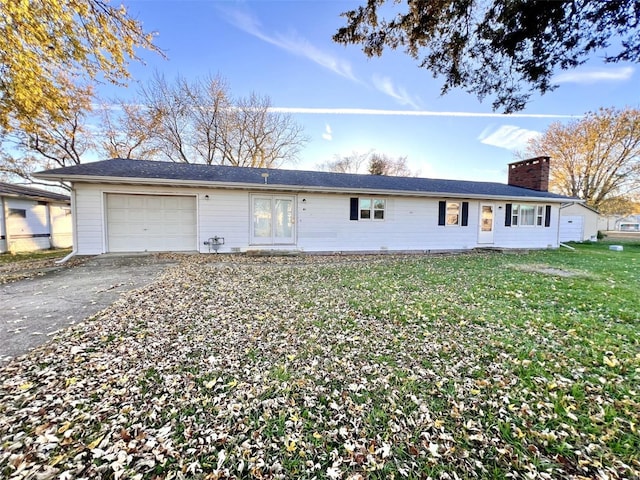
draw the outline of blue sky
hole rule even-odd
[[[526,110],[514,116],[493,114],[489,100],[481,103],[473,96],[458,90],[440,97],[441,83],[403,52],[388,50],[381,58],[367,58],[356,45],[346,47],[332,42],[332,36],[345,21],[339,14],[364,2],[292,0],[269,1],[157,0],[128,0],[126,4],[131,14],[142,22],[146,30],[159,32],[155,43],[167,53],[167,61],[150,52],[142,52],[147,65],[132,64],[130,70],[135,80],[144,82],[157,70],[170,79],[179,74],[187,78],[218,74],[225,78],[234,96],[245,96],[253,92],[270,97],[273,106],[292,115],[304,128],[309,141],[293,168],[314,169],[320,163],[340,156],[371,151],[396,157],[405,155],[411,168],[426,177],[506,182],[506,164],[514,160],[514,149],[521,149],[528,138],[541,133],[553,122],[567,122],[572,117],[603,107],[639,106],[640,75],[633,64],[604,64],[596,57],[579,69],[559,74],[555,79],[560,86],[556,91],[533,98]],[[133,99],[136,86],[134,81],[127,89],[103,86],[102,94]]]

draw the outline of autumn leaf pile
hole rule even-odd
[[[50,343],[0,368],[0,476],[14,479],[29,478],[318,478],[341,479],[390,478],[588,478],[617,479],[639,477],[640,357],[636,295],[640,282],[636,270],[614,268],[609,254],[578,253],[544,252],[523,256],[502,255],[249,258],[234,256],[189,256],[149,286],[130,293],[97,316],[69,330]],[[542,273],[522,265],[540,265],[570,273],[564,276]]]

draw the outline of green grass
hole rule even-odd
[[[5,410],[0,412],[0,438],[10,438],[1,425],[29,432],[53,420],[38,417],[28,402],[37,395],[74,401],[74,392],[87,396],[91,384],[102,389],[100,395],[88,399],[82,413],[63,412],[77,426],[78,442],[87,444],[98,434],[85,418],[102,419],[101,433],[117,436],[123,427],[153,437],[160,428],[170,428],[173,454],[150,470],[135,470],[136,460],[150,454],[132,449],[126,476],[168,476],[184,469],[215,478],[434,478],[455,473],[459,478],[636,478],[640,473],[640,307],[640,244],[629,242],[621,253],[608,250],[608,243],[574,244],[575,250],[560,249],[516,255],[494,253],[441,256],[374,256],[357,259],[305,259],[249,260],[224,270],[204,263],[180,266],[157,288],[120,302],[66,340],[83,343],[89,363],[68,362],[65,356],[45,358],[58,377],[77,379],[60,392],[41,381],[43,367],[31,372],[27,363],[20,379],[6,383]],[[112,379],[89,367],[103,359]],[[76,443],[46,453],[75,455]],[[123,446],[114,440],[102,449],[116,453]],[[110,396],[105,392],[129,387],[125,397]],[[81,474],[88,477],[97,472],[90,461]],[[133,323],[144,328],[145,335],[130,334]],[[0,458],[0,473],[12,471]],[[47,413],[46,402],[40,401],[37,411]],[[121,398],[126,398],[128,409],[122,414]]]
[[[46,260],[62,258],[71,252],[71,249],[55,249],[51,250],[42,250],[33,252],[15,253],[4,253],[0,254],[0,264],[4,264],[36,261],[41,260]]]

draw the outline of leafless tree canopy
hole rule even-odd
[[[210,76],[202,80],[190,81],[179,77],[171,83],[161,75],[156,74],[150,82],[141,89],[140,106],[123,108],[120,123],[109,127],[112,132],[105,136],[110,139],[111,152],[127,156],[137,149],[151,158],[167,159],[176,162],[261,167],[280,167],[283,163],[294,161],[300,149],[307,141],[300,126],[295,123],[289,115],[271,112],[269,98],[255,94],[233,101],[225,81],[217,76]]]
[[[316,165],[319,170],[340,173],[362,173],[361,169],[367,161],[372,152],[363,153],[353,152],[349,155],[340,157],[341,156],[336,155],[333,160]]]
[[[99,147],[106,157],[111,158],[138,159],[152,159],[158,156],[159,150],[151,140],[151,132],[156,131],[159,126],[157,117],[147,114],[141,105],[119,101],[112,105],[103,104],[101,111],[101,121],[99,139]]]
[[[408,177],[409,176],[415,176],[407,164],[407,157],[399,157],[396,159],[390,157],[384,154],[372,154],[369,160],[368,170],[370,174],[375,175],[398,176]]]
[[[364,173],[366,165],[366,173],[373,175],[400,176],[415,176],[417,173],[412,172],[408,165],[406,157],[399,157],[395,159],[385,154],[379,154],[372,151],[365,153],[354,152],[346,156],[335,156],[333,160],[322,163],[316,166],[320,170],[341,173]]]

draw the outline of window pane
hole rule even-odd
[[[542,226],[543,225],[544,211],[544,207],[542,206],[538,206],[537,209],[537,219],[536,223],[538,226]]]
[[[520,226],[531,226],[535,225],[535,207],[528,205],[520,205]]]
[[[254,236],[263,238],[267,237],[271,237],[271,199],[254,198]]]
[[[26,209],[9,208],[8,211],[8,216],[11,217],[17,217],[26,218]]]
[[[360,208],[360,218],[363,219],[370,219],[371,217],[371,199],[365,199],[361,198],[359,202]]]
[[[458,225],[459,221],[459,203],[455,202],[449,203],[448,201],[447,206],[447,220],[446,225]]]
[[[482,206],[481,223],[481,231],[488,232],[492,231],[493,223],[493,207],[484,205]]]
[[[374,213],[374,219],[376,219],[380,220],[384,219],[384,215],[385,201],[380,199],[374,199],[373,203]]]
[[[275,202],[275,236],[280,238],[284,237],[288,238],[292,236],[292,200],[276,199]]]

